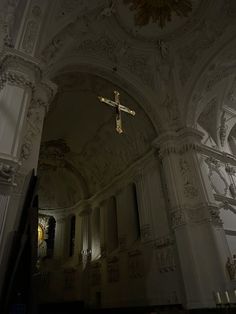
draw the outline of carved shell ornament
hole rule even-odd
[[[192,10],[193,9],[191,0],[123,0],[124,4],[129,4],[131,11],[136,11],[134,19],[135,19],[135,25],[140,26],[144,26],[150,23],[151,19],[153,23],[157,22],[160,28],[164,28],[167,23],[171,22],[173,13],[180,17],[187,17]]]

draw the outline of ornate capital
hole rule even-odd
[[[182,129],[177,132],[173,131],[169,131],[160,135],[157,139],[152,142],[153,146],[159,149],[159,154],[160,158],[164,158],[166,155],[178,153],[176,154],[182,154],[190,150],[198,150],[200,146],[201,141],[203,134],[197,130],[190,128],[185,128],[183,129]]]
[[[1,71],[0,78],[0,89],[2,89],[5,85],[8,82],[14,85],[25,87],[34,88],[36,82],[40,81],[42,76],[42,72],[38,62],[34,59],[25,57],[25,55],[13,49],[8,48],[4,51],[1,57],[0,62],[0,67]]]
[[[62,215],[55,215],[54,217],[56,221],[57,224],[63,224],[66,220],[68,216],[64,214],[60,214]]]
[[[85,204],[84,202],[80,209],[79,214],[80,217],[85,217],[91,214],[92,210],[92,209],[89,203],[86,202]]]
[[[185,205],[185,206],[171,210],[170,215],[171,221],[171,225],[173,229],[177,229],[177,228],[187,224],[199,224],[209,222],[213,224],[214,226],[218,226],[220,227],[222,226],[222,222],[219,215],[219,208],[216,206],[209,204],[200,203],[195,207],[190,207]]]

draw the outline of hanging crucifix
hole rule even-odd
[[[117,91],[114,91],[115,97],[115,101],[110,100],[101,96],[98,96],[99,100],[115,108],[116,112],[116,131],[120,134],[122,134],[123,133],[121,115],[121,111],[123,111],[133,116],[135,116],[135,111],[131,110],[128,108],[122,105],[121,106],[119,95],[121,94]]]

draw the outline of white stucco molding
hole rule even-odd
[[[28,56],[23,53],[11,48],[6,48],[0,56],[0,90],[4,87],[7,82],[13,85],[30,88],[33,93],[33,99],[37,101],[38,103],[46,105],[48,110],[48,104],[51,102],[57,91],[57,86],[53,82],[49,80],[44,78],[44,74],[42,68],[41,63],[38,59]]]
[[[1,71],[0,78],[0,89],[2,89],[5,85],[8,82],[13,85],[25,87],[30,87],[28,88],[34,89],[35,84],[41,80],[42,76],[42,72],[40,64],[38,60],[25,55],[14,49],[8,48],[2,52],[0,59],[0,67]]]
[[[203,136],[203,133],[195,129],[189,128],[184,128],[176,132],[174,131],[168,131],[162,134],[156,139],[154,140],[152,144],[155,148],[159,149],[159,155],[161,159],[166,155],[170,155],[168,154],[173,153],[182,154],[190,150],[197,150],[199,149],[201,144],[201,140]]]

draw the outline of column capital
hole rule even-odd
[[[168,131],[164,133],[160,134],[160,136],[155,139],[152,143],[154,147],[159,149],[159,154],[161,158],[172,153],[174,153],[181,154],[190,150],[196,150],[200,147],[201,143],[201,140],[203,136],[203,133],[195,129],[191,128],[184,128],[180,130],[175,132],[176,131]]]
[[[57,224],[58,223],[61,224],[59,223],[64,223],[66,220],[68,216],[69,215],[63,214],[59,214],[61,215],[52,215],[54,218]]]
[[[2,89],[5,85],[8,82],[14,85],[26,87],[33,89],[37,81],[38,83],[42,78],[42,71],[40,63],[37,59],[30,57],[11,48],[6,48],[3,52],[0,57],[0,65],[1,69],[0,82],[0,89]]]
[[[87,203],[85,204],[84,202],[83,207],[82,205],[79,212],[79,216],[83,217],[86,216],[90,215],[90,214],[92,211],[91,205]]]

